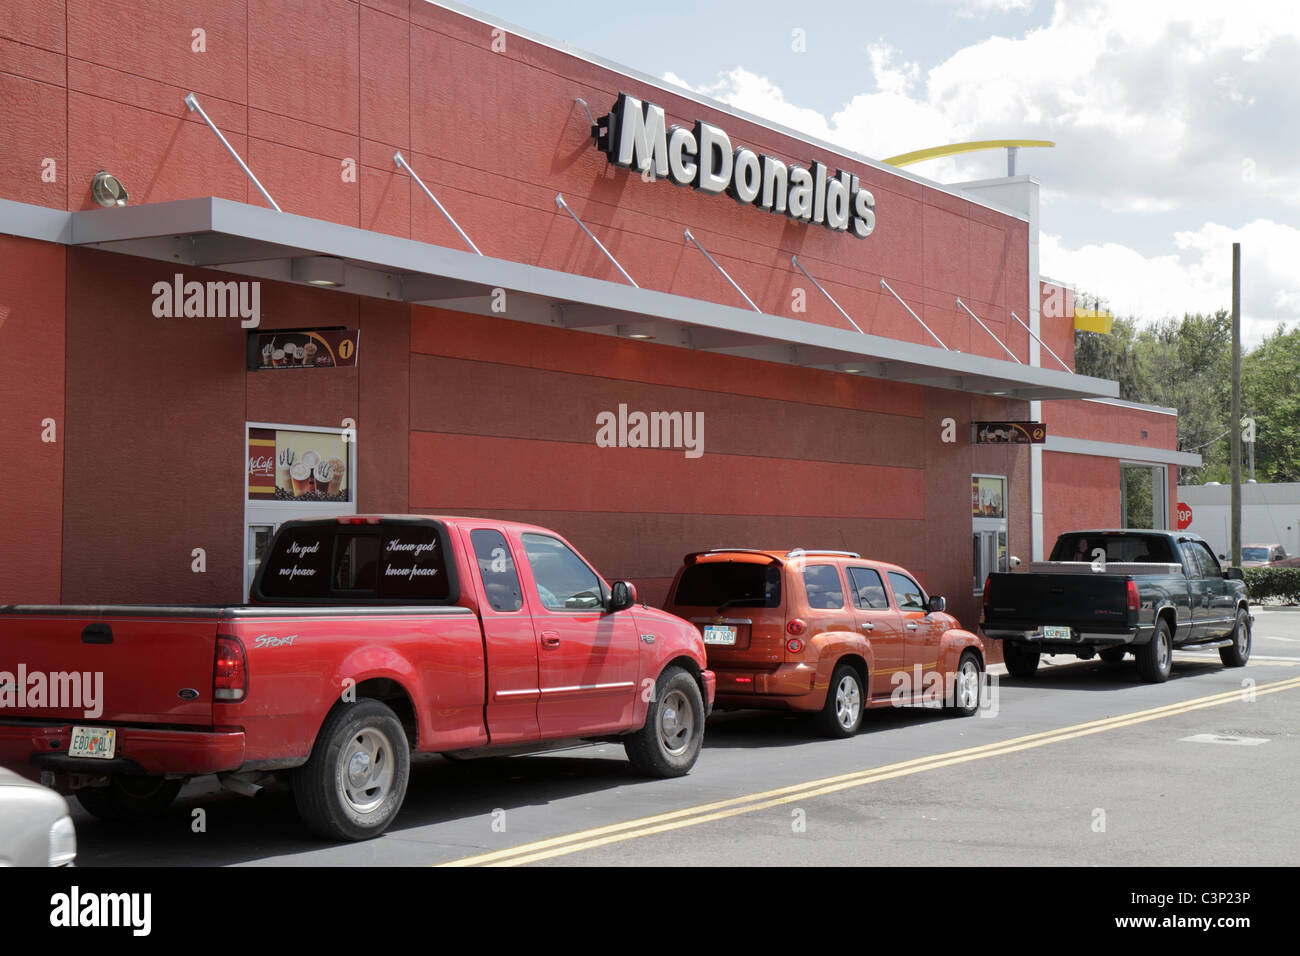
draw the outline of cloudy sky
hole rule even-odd
[[[801,5],[784,0],[660,0],[643,4],[591,0],[470,0],[473,8],[878,159],[947,142],[1005,138],[1052,139],[1055,149],[1021,150],[1016,168],[1041,182],[1041,272],[1102,297],[1114,312],[1149,320],[1230,306],[1231,242],[1243,243],[1245,337],[1250,345],[1279,323],[1300,320],[1300,26],[1300,5],[1287,0],[830,0]],[[1005,154],[999,150],[913,165],[912,172],[946,183],[1005,174]]]

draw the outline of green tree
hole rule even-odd
[[[1259,481],[1288,482],[1300,481],[1300,393],[1296,390],[1300,379],[1300,328],[1288,331],[1284,325],[1263,340],[1262,344],[1242,358],[1242,414],[1254,416],[1256,423],[1256,476]]]

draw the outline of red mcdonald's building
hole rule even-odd
[[[200,0],[152,5],[144,19],[132,0],[10,0],[0,41],[0,431],[0,602],[238,602],[274,526],[292,516],[345,512],[470,513],[533,521],[559,530],[609,575],[634,580],[649,603],[660,602],[683,553],[718,546],[843,548],[908,566],[972,628],[984,574],[1012,555],[1035,556],[1067,527],[1168,522],[1180,455],[1171,412],[1117,402],[1117,384],[1073,373],[1073,310],[1038,276],[1037,182],[1026,176],[946,186],[843,150],[453,4],[410,0]],[[1042,442],[1016,443],[1011,423],[1042,423]]]

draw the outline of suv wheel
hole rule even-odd
[[[827,695],[827,699],[819,717],[822,729],[829,737],[842,738],[849,737],[856,733],[861,724],[864,706],[864,694],[861,679],[858,673],[850,664],[840,664],[835,669]]]
[[[983,673],[977,656],[972,650],[963,652],[955,673],[951,709],[952,713],[957,716],[971,716],[979,709]]]

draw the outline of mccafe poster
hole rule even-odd
[[[314,329],[284,330],[250,333],[248,341],[248,369],[255,370],[351,367],[357,364],[359,329],[334,328],[330,329]]]
[[[346,502],[351,501],[351,483],[348,471],[348,447],[340,433],[295,431],[250,427],[247,453],[248,499],[261,501]]]

